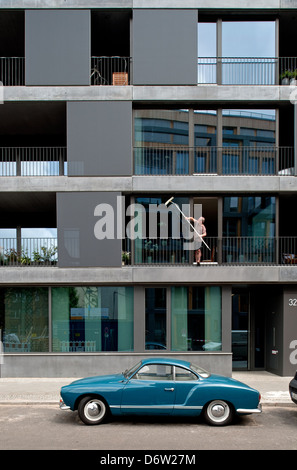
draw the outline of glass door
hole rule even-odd
[[[250,310],[249,305],[250,304],[249,297],[249,293],[248,289],[242,288],[234,288],[232,294],[232,340],[233,366],[233,370],[239,369],[242,370],[247,370],[249,367],[249,311]]]

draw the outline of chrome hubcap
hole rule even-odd
[[[228,404],[223,401],[215,401],[211,403],[210,403],[207,409],[207,413],[209,417],[213,422],[218,423],[222,423],[226,421],[230,415],[230,409],[228,405]]]
[[[104,416],[105,412],[105,406],[103,402],[99,400],[93,400],[91,401],[90,401],[86,404],[84,409],[85,415],[90,421],[97,421],[101,419]]]
[[[225,409],[222,405],[218,404],[212,407],[212,415],[217,418],[224,416],[225,410]]]

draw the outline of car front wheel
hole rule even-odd
[[[219,426],[230,424],[233,418],[233,410],[231,406],[226,402],[222,400],[214,400],[207,405],[204,412],[205,419],[209,424]]]
[[[101,424],[107,416],[108,411],[107,406],[103,400],[99,398],[89,397],[85,397],[79,402],[78,409],[78,414],[81,420],[86,424],[90,425],[94,425]]]

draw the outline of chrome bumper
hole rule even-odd
[[[262,405],[260,402],[258,406],[256,409],[237,409],[236,412],[240,414],[258,414],[262,412]]]
[[[59,405],[60,409],[63,410],[70,410],[70,406],[66,405],[61,398]]]

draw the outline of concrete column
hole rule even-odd
[[[220,59],[218,59],[222,57],[222,20],[218,18],[217,23],[216,37],[217,55],[217,84],[220,85],[222,84],[222,64]]]
[[[227,286],[222,286],[222,326],[221,324],[222,332],[222,352],[231,352],[232,350],[232,294],[232,286]]]
[[[222,109],[218,109],[217,112],[217,163],[217,171],[218,175],[222,175],[222,157],[223,137],[223,122]]]
[[[134,352],[143,352],[145,345],[145,289],[142,287],[136,287],[135,285],[134,290]]]

